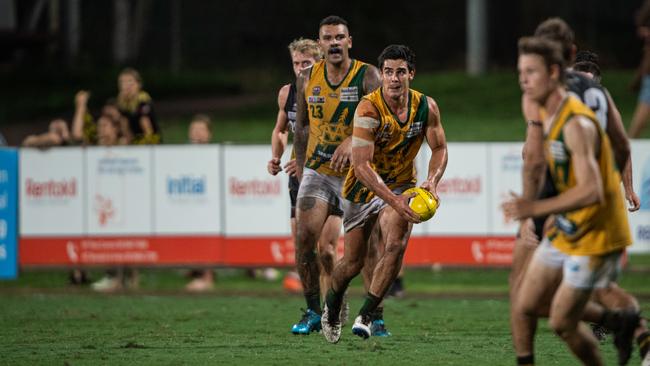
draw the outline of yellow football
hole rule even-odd
[[[416,195],[409,200],[409,205],[411,209],[419,215],[422,222],[426,221],[433,217],[438,207],[438,202],[431,192],[425,189],[418,187],[408,189],[401,194],[405,195],[409,195],[415,193]]]

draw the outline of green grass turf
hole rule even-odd
[[[67,288],[65,271],[25,271],[17,281],[0,282],[0,352],[3,356],[0,364],[166,364],[371,364],[514,365],[508,320],[507,281],[508,271],[504,269],[444,269],[435,271],[420,268],[406,270],[405,277],[407,297],[386,300],[385,318],[393,337],[364,341],[350,334],[349,324],[339,345],[329,345],[319,333],[304,337],[289,335],[290,326],[300,318],[299,308],[305,306],[301,296],[284,294],[279,279],[271,282],[245,277],[243,269],[218,269],[217,290],[206,295],[186,295],[180,290],[186,281],[181,270],[159,269],[141,269],[141,290],[111,295],[94,294],[87,288]],[[572,365],[576,363],[563,344],[550,332],[546,323],[541,322],[536,344],[539,364]],[[649,312],[650,289],[647,284],[647,256],[632,256],[630,270],[624,273],[620,284],[640,297],[642,306]],[[362,291],[360,282],[357,278],[352,284],[351,307],[353,315],[360,308]],[[615,364],[615,354],[610,342],[601,347],[607,364]],[[101,277],[101,270],[92,270],[93,278]]]
[[[0,302],[0,317],[3,327],[0,349],[5,364],[68,364],[72,365],[95,364],[312,364],[363,364],[510,365],[514,363],[508,323],[508,302],[503,299],[469,299],[437,298],[390,300],[386,302],[385,318],[393,336],[386,339],[372,338],[366,341],[352,335],[348,325],[344,330],[341,342],[336,345],[328,344],[320,334],[294,336],[289,333],[290,325],[299,319],[298,309],[303,303],[298,296],[253,297],[249,296],[189,296],[58,294],[31,293],[5,295]],[[571,365],[577,363],[543,322],[539,329],[536,345],[538,364]],[[601,346],[607,364],[615,364],[615,355],[610,344]],[[359,308],[361,301],[355,297],[351,303],[353,311]]]

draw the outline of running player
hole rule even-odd
[[[363,268],[370,235],[377,225],[384,249],[375,268],[365,301],[356,318],[352,330],[354,334],[367,339],[372,333],[371,328],[372,322],[371,315],[381,302],[400,270],[413,223],[420,223],[420,217],[408,206],[411,196],[401,195],[405,190],[414,186],[416,182],[414,161],[425,138],[432,152],[427,179],[420,187],[430,191],[437,199],[436,188],[445,170],[447,162],[446,140],[437,105],[433,99],[409,88],[410,83],[415,75],[415,54],[405,45],[390,45],[384,49],[378,59],[382,78],[382,87],[363,98],[355,112],[352,148],[352,167],[347,173],[343,193],[347,201],[344,220],[345,236],[345,251],[332,276],[332,286],[328,293],[322,319],[323,333],[328,341],[334,343],[339,341],[341,333],[340,311],[344,294],[350,282]]]
[[[334,253],[318,258],[316,247],[326,222],[333,216],[343,217],[343,199],[341,194],[343,179],[349,167],[351,152],[352,119],[357,105],[363,96],[380,86],[379,73],[375,67],[351,58],[349,53],[353,41],[346,21],[338,16],[329,16],[320,21],[318,42],[326,58],[300,74],[297,80],[297,101],[296,128],[294,139],[296,158],[296,175],[301,181],[297,199],[296,220],[296,265],[301,278],[307,309],[301,320],[293,326],[292,332],[296,334],[308,334],[321,328],[321,293],[319,280],[320,262],[324,272],[331,273],[335,263]]]
[[[282,167],[281,158],[286,148],[289,133],[293,134],[295,130],[296,108],[296,83],[292,82],[283,86],[278,93],[278,113],[275,126],[272,133],[271,143],[272,147],[272,156],[267,165],[267,169],[270,174],[275,175],[284,170],[289,176],[289,191],[291,203],[291,210],[290,215],[292,236],[295,243],[295,213],[299,182],[295,174],[296,170],[295,154],[292,150],[290,160]],[[293,40],[288,46],[294,74],[297,79],[302,70],[309,68],[314,64],[322,59],[322,53],[318,43],[310,39],[301,39]],[[341,217],[332,215],[328,217],[323,229],[318,245],[319,259],[331,257],[336,255],[336,250],[341,224]],[[318,260],[321,271],[320,281],[321,287],[325,292],[331,273],[331,269],[327,267],[327,263]],[[298,280],[298,286],[290,285],[289,290],[302,292],[302,286]],[[284,282],[291,284],[291,278],[300,277],[289,272]]]
[[[626,136],[621,117],[609,93],[598,83],[581,73],[568,70],[566,74],[566,86],[570,94],[579,98],[594,111],[602,128],[607,134],[611,142],[617,166],[621,167],[623,184],[630,211],[638,210],[640,202],[632,187],[632,173],[629,141]],[[524,172],[537,162],[537,175],[524,180],[524,191],[531,179],[545,182],[538,198],[547,198],[555,195],[549,172],[545,173],[546,177],[539,180],[546,166],[541,149],[541,128],[534,127],[541,118],[539,107],[524,94],[522,107],[525,117],[529,124],[526,143],[527,157],[533,159],[533,163],[527,161],[524,165]],[[535,218],[535,226],[531,220],[525,222],[516,243],[512,267],[510,289],[511,303],[514,304],[518,295],[518,288],[523,272],[543,235],[543,228],[546,217]],[[562,54],[566,63],[574,62],[576,52],[573,32],[566,22],[559,18],[551,18],[539,24],[534,35],[558,42],[561,46]],[[640,310],[637,300],[613,282],[608,287],[593,289],[593,299],[609,309],[626,309],[636,313]],[[634,333],[640,348],[641,358],[647,357],[650,340],[650,334],[643,319]],[[618,336],[615,341],[619,350],[619,355],[623,358],[628,358],[632,346]],[[519,324],[513,319],[518,315],[512,314],[513,335],[520,333],[513,329]],[[537,191],[533,188],[528,191],[534,196]],[[534,234],[530,231],[534,226]]]
[[[602,364],[595,337],[580,321],[588,314],[587,306],[596,306],[588,301],[593,288],[607,287],[618,271],[621,254],[631,240],[624,201],[620,193],[620,177],[615,165],[609,139],[598,123],[596,116],[589,108],[564,89],[564,61],[559,44],[544,38],[522,38],[519,43],[519,60],[518,65],[520,84],[524,94],[550,117],[541,121],[545,137],[546,158],[553,186],[558,193],[556,197],[534,200],[524,197],[515,197],[502,205],[508,218],[521,219],[556,214],[554,225],[537,249],[525,271],[513,305],[513,333],[518,364],[534,364],[533,340],[538,314],[549,312],[549,324],[584,364],[597,365]],[[600,308],[595,311],[606,325],[616,331],[617,340],[630,343],[639,318],[635,312],[609,313]],[[621,347],[617,344],[620,363],[624,364]],[[552,297],[549,309],[545,309],[548,296]]]

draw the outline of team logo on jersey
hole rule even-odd
[[[406,134],[406,138],[412,138],[421,134],[423,130],[424,121],[415,121],[417,122],[413,122]]]
[[[549,147],[550,153],[554,160],[558,163],[563,163],[567,161],[568,160],[567,153],[562,142],[554,140],[550,142]]]
[[[308,96],[308,103],[313,104],[320,104],[325,103],[325,97],[323,96]]]
[[[314,86],[312,92],[313,95],[319,95],[321,90],[321,87],[319,86]]]
[[[351,86],[353,87],[349,87],[343,88],[342,87],[340,95],[342,103],[343,102],[358,102],[359,100],[358,91],[358,87],[356,86]]]

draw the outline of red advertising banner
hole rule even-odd
[[[99,238],[59,237],[41,237],[21,238],[19,248],[20,265],[29,267],[46,266],[98,266],[120,264],[146,266],[190,265],[188,264],[223,266],[292,266],[294,262],[295,250],[293,241],[288,237],[258,237],[226,238],[219,236],[166,236],[146,237],[103,237]],[[506,266],[511,263],[515,237],[449,237],[412,237],[404,259],[406,265],[419,266],[436,264],[445,265],[480,266]],[[341,238],[338,250],[340,256],[343,250],[343,241]]]

